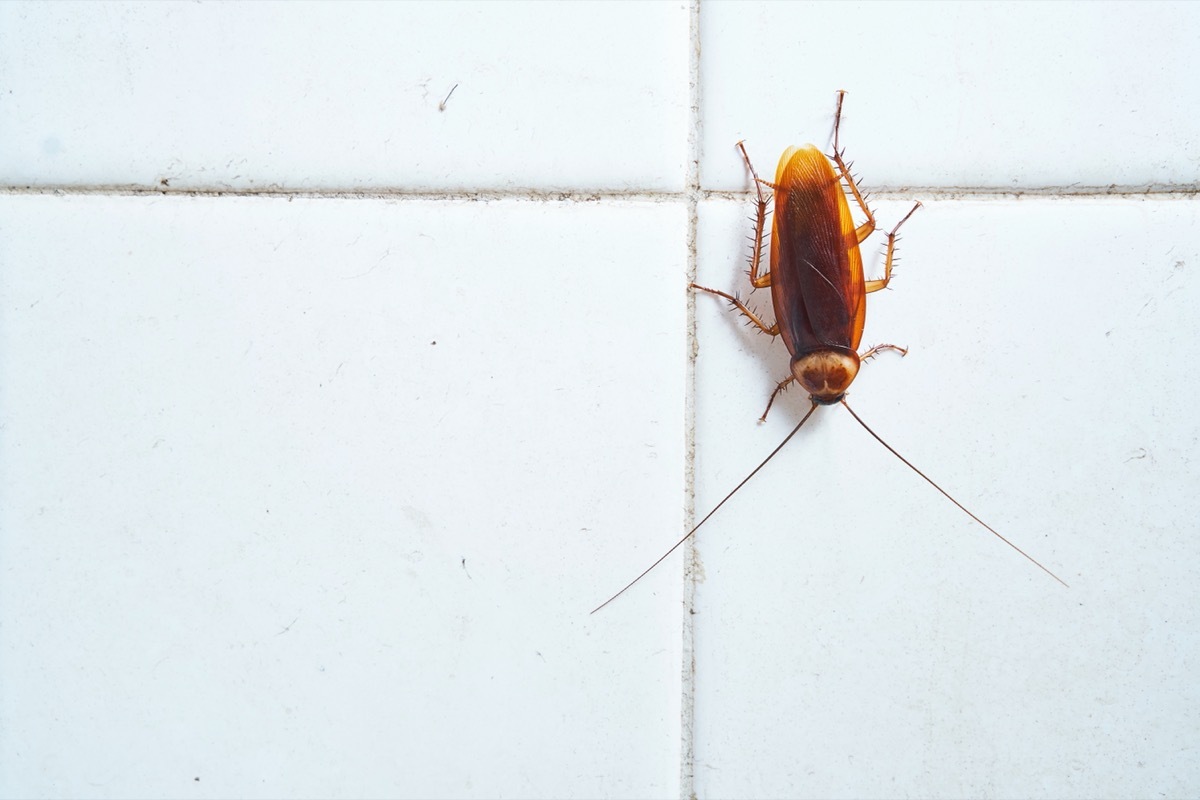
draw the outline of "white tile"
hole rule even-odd
[[[17,796],[672,796],[678,793],[680,696],[679,570],[668,566],[631,603],[586,615],[640,563],[639,544],[682,525],[685,329],[684,209],[667,204],[428,203],[254,198],[10,197],[0,203],[0,375],[0,565],[0,662],[7,691],[0,693],[0,795]]]
[[[906,358],[885,355],[865,366],[851,390],[850,403],[888,442],[979,515],[1072,584],[1066,590],[974,523],[872,440],[842,408],[825,408],[697,537],[703,575],[696,606],[696,793],[702,797],[1022,796],[1026,797],[1191,795],[1200,776],[1185,746],[1200,710],[1191,670],[1200,642],[1197,608],[1200,437],[1194,411],[1200,382],[1190,368],[1200,331],[1197,319],[1200,205],[1194,200],[999,200],[928,203],[908,224],[894,290],[869,296],[865,343],[893,342],[913,348]],[[764,426],[755,422],[775,381],[788,374],[784,347],[752,332],[712,297],[697,297],[697,512],[702,515],[785,436],[809,405],[797,390],[787,395]],[[741,288],[745,205],[713,201],[702,208],[700,278],[719,288]],[[905,206],[880,203],[880,219],[890,224]],[[754,298],[769,310],[767,291]]]
[[[562,189],[677,189],[682,185],[687,143],[687,8],[681,4],[325,4],[64,3],[0,5],[0,126],[5,140],[0,169],[8,185],[126,185],[252,189],[345,189],[399,187],[405,190]],[[438,107],[457,84],[443,111]]]
[[[797,3],[713,3],[703,5],[701,77],[704,108],[720,111],[703,115],[703,183],[710,188],[741,188],[746,182],[732,145],[745,138],[767,177],[785,146],[810,142],[829,148],[836,89],[847,89],[843,144],[873,186],[993,187],[1195,185],[1199,180],[1200,86],[1193,77],[1199,70],[1200,6],[1190,3],[1085,4]]]
[[[595,618],[586,613],[654,559],[677,536],[685,500],[687,218],[680,204],[616,201],[604,192],[680,191],[697,134],[703,188],[742,190],[748,184],[733,143],[744,137],[765,178],[788,143],[829,144],[836,89],[848,89],[843,141],[867,188],[1195,187],[1198,10],[1193,4],[295,4],[0,4],[0,183],[9,186],[363,192],[359,199],[0,197],[0,686],[0,781],[0,796],[898,796],[1192,796],[1200,777],[1185,748],[1199,710],[1188,667],[1198,656],[1195,385],[1197,205],[1194,199],[928,201],[908,226],[895,290],[870,297],[866,341],[911,345],[908,358],[885,355],[863,369],[850,400],[877,431],[966,504],[1073,584],[1065,590],[964,516],[836,409],[826,409],[700,533],[697,605],[681,613],[679,556]],[[702,515],[788,433],[807,403],[792,391],[763,426],[754,423],[787,362],[781,346],[747,330],[712,297],[698,296],[696,507]],[[702,205],[700,280],[740,289],[747,205],[717,200]],[[698,118],[690,118],[689,21],[697,13],[702,34]],[[598,193],[586,203],[521,202],[514,197],[560,190]],[[900,191],[878,206],[884,226],[908,208]],[[438,191],[511,200],[471,203],[429,199]],[[681,648],[680,616],[691,619],[698,649]]]

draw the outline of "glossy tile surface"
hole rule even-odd
[[[11,197],[0,201],[4,245],[0,473],[4,692],[0,693],[2,788],[7,796],[433,796],[591,794],[635,796],[676,793],[679,732],[678,575],[603,618],[586,615],[633,568],[630,553],[647,530],[678,530],[682,514],[684,324],[679,209],[642,204],[418,203],[247,198]]]
[[[1186,3],[1095,4],[937,3],[705,3],[701,17],[702,88],[706,111],[703,128],[705,182],[712,187],[740,188],[745,184],[739,162],[731,158],[733,143],[746,138],[752,153],[760,153],[765,178],[785,146],[813,142],[825,150],[831,147],[833,96],[838,88],[848,91],[844,145],[873,186],[1021,189],[1195,184],[1200,178],[1200,119],[1193,111],[1200,103],[1200,87],[1191,77],[1199,65],[1193,44],[1200,35],[1200,12]]]
[[[284,3],[239,4],[67,3],[7,5],[0,9],[0,68],[6,84],[0,111],[0,129],[6,142],[0,168],[6,184],[76,184],[246,190],[371,190],[436,191],[681,189],[686,146],[688,12],[681,5],[615,6],[604,4],[439,4],[309,3],[297,10]]]
[[[1196,398],[1197,126],[1197,5],[684,3],[310,4],[11,3],[0,6],[0,564],[0,797],[1193,797],[1200,775],[1186,747],[1200,709],[1191,677],[1199,646]],[[894,290],[870,296],[865,342],[910,346],[866,365],[849,400],[881,436],[960,500],[1072,585],[1066,590],[970,520],[835,408],[825,409],[696,538],[600,615],[587,613],[679,539],[691,504],[701,516],[790,432],[808,403],[794,391],[756,421],[788,358],[710,296],[689,297],[687,280],[743,293],[748,179],[733,143],[743,138],[764,178],[789,143],[830,145],[836,89],[848,90],[842,141],[885,227],[922,199],[905,231]]]
[[[703,578],[696,601],[696,786],[703,797],[1058,796],[1181,794],[1195,785],[1196,771],[1174,743],[1186,739],[1194,710],[1186,665],[1197,654],[1197,537],[1195,379],[1184,369],[1195,337],[1200,208],[1195,201],[1133,199],[930,202],[909,222],[892,290],[870,295],[864,345],[890,341],[911,348],[907,358],[885,353],[864,366],[848,397],[853,409],[897,450],[995,528],[1071,584],[1066,590],[972,521],[873,440],[842,407],[821,408],[805,428],[698,536]],[[696,509],[705,513],[783,439],[810,405],[797,391],[784,395],[763,426],[756,422],[776,381],[787,375],[787,353],[715,302],[698,302]],[[745,230],[744,209],[712,204],[701,216],[700,279],[721,288],[740,285],[738,230]],[[879,203],[880,219],[894,220],[904,205]]]

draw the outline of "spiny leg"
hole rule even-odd
[[[718,290],[701,286],[690,282],[689,287],[725,298],[739,310],[755,325],[765,333],[773,337],[778,335],[779,331],[778,323],[771,326],[766,325],[757,315],[738,298],[725,292]]]
[[[907,355],[908,349],[900,346],[885,343],[871,347],[865,352],[859,356],[860,362],[864,362],[874,357],[879,353],[883,351],[888,350],[899,352],[902,357]],[[795,376],[789,376],[788,378],[780,382],[770,396],[767,406],[759,420],[760,423],[765,421],[772,406],[779,394],[785,390],[788,385],[795,381]]]
[[[918,200],[909,212],[905,215],[887,235],[887,246],[885,262],[885,274],[882,279],[865,281],[865,292],[870,293],[886,288],[891,278],[897,234],[900,228],[922,204]]]
[[[754,181],[757,194],[756,205],[757,209],[755,230],[749,275],[752,285],[756,288],[764,288],[771,285],[770,273],[759,276],[766,214],[768,200],[763,193],[762,185],[769,185],[759,178],[745,150],[743,142],[739,141],[737,146]],[[773,337],[778,335],[779,329],[777,324],[769,326],[738,298],[725,292],[691,283],[690,287],[725,298],[739,310],[755,325],[762,331]]]
[[[755,229],[749,275],[752,285],[756,288],[764,288],[770,286],[771,282],[770,273],[759,276],[759,271],[764,238],[764,231],[768,200],[764,195],[762,187],[766,183],[760,179],[752,164],[741,140],[736,145],[741,152],[746,166],[753,178],[757,194],[756,206],[757,208]]]
[[[876,223],[874,215],[868,206],[865,198],[856,183],[843,157],[844,153],[840,148],[839,140],[841,113],[845,94],[845,90],[839,90],[835,118],[833,159],[839,168],[840,176],[845,179],[850,190],[857,203],[868,219],[856,229],[857,240],[860,245],[875,229]]]
[[[790,384],[795,381],[795,377],[791,376],[780,382],[770,396],[767,406],[759,420],[760,424],[765,421],[770,410],[778,395]]]
[[[908,349],[904,347],[898,346],[891,344],[881,344],[872,347],[859,356],[860,362],[864,362],[874,357],[879,353],[885,350],[889,350],[899,352],[902,357],[907,355]]]

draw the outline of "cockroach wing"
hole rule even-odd
[[[784,341],[793,358],[825,347],[857,351],[865,318],[865,292],[863,270],[854,223],[840,180],[823,154],[812,145],[801,148],[791,147],[783,154],[777,169],[775,184],[775,212],[772,230],[770,270],[773,305]]]

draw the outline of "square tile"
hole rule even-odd
[[[704,109],[720,109],[704,115],[702,175],[707,188],[742,189],[746,180],[732,145],[745,138],[767,178],[775,156],[788,146],[808,142],[830,149],[836,89],[848,90],[842,143],[872,186],[981,188],[1194,186],[1200,178],[1200,163],[1194,158],[1200,138],[1200,87],[1191,77],[1200,67],[1194,43],[1200,35],[1200,7],[1186,3],[1080,5],[991,3],[949,4],[929,3],[713,3],[703,5],[701,74]]]
[[[305,4],[302,12],[286,4],[68,3],[0,6],[0,75],[5,76],[0,128],[6,143],[0,162],[4,182],[11,185],[85,185],[255,190],[363,190],[389,188],[416,191],[681,189],[687,145],[687,8],[678,4],[616,7],[608,4]]]
[[[1200,388],[1183,366],[1199,333],[1194,312],[1200,207],[1194,200],[1098,199],[995,200],[930,202],[909,222],[892,290],[870,295],[864,344],[886,341],[911,347],[908,357],[885,354],[864,366],[848,397],[855,410],[890,444],[969,508],[1072,585],[1065,589],[967,517],[868,436],[841,407],[826,408],[696,536],[701,575],[695,606],[696,796],[1086,796],[1187,795],[1197,775],[1175,744],[1186,739],[1197,709],[1184,665],[1197,653],[1195,586],[1200,585],[1194,397]],[[696,512],[701,517],[786,436],[810,405],[798,391],[785,394],[763,426],[756,421],[775,382],[787,375],[787,353],[710,296],[698,296]],[[717,288],[743,287],[744,204],[712,201],[701,209],[700,281]],[[887,225],[907,209],[900,201],[879,202],[878,217]],[[770,309],[766,291],[751,300]]]
[[[590,618],[586,612],[626,580],[647,537],[682,525],[685,279],[682,207],[667,204],[405,203],[328,199],[11,196],[3,201],[0,339],[0,475],[1,651],[7,692],[0,694],[1,793],[14,796],[390,796],[656,796],[677,794],[680,710],[679,574],[668,567],[633,603]]]
[[[1186,668],[1197,654],[1194,385],[1197,138],[1194,42],[1200,17],[1192,5],[695,4],[7,4],[0,7],[0,160],[8,193],[0,205],[0,686],[0,796],[219,796],[1093,796],[1192,795],[1200,780],[1180,744],[1198,711]],[[842,140],[887,227],[918,197],[926,204],[906,227],[895,290],[870,296],[866,340],[912,347],[869,363],[851,389],[854,408],[890,443],[992,525],[1072,583],[1065,590],[961,513],[835,408],[820,413],[680,552],[600,615],[586,614],[676,541],[691,492],[702,515],[791,431],[808,402],[793,391],[755,423],[788,357],[708,296],[687,297],[690,260],[708,286],[742,287],[747,179],[733,142],[744,138],[764,177],[787,144],[829,145],[836,89],[848,89]],[[1152,188],[1155,196],[1063,197]],[[694,594],[680,579],[686,561],[699,579]]]

